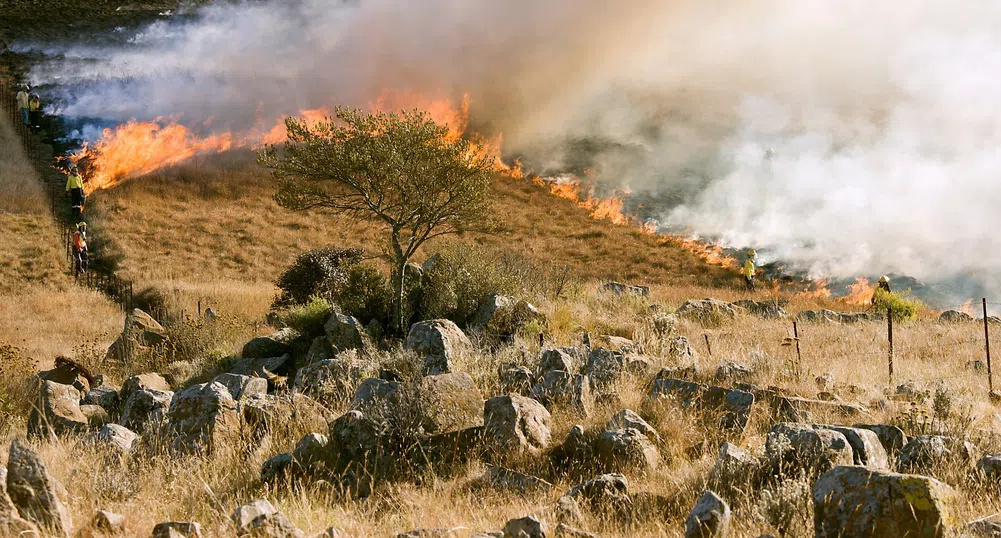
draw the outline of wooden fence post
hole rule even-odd
[[[802,374],[802,362],[801,351],[798,332],[798,326],[796,321],[794,319],[793,323],[794,335],[797,357],[796,374],[799,378]]]
[[[894,367],[893,363],[894,359],[893,342],[893,333],[892,312],[892,308],[887,308],[888,348],[888,361],[889,383],[892,387],[893,381]]]
[[[707,333],[704,333],[704,337],[707,348],[707,350],[709,358],[713,357],[712,356],[712,351],[709,337]]]
[[[987,367],[989,392],[993,391],[992,371],[989,336],[989,324],[986,298],[982,299],[983,308],[984,324],[985,344]]]

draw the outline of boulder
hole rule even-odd
[[[663,441],[660,435],[656,430],[637,414],[629,409],[624,409],[612,417],[610,419],[606,425],[606,431],[613,431],[628,428],[632,428],[639,431],[651,440],[659,444]]]
[[[250,536],[256,538],[304,538],[304,533],[298,529],[280,512],[268,501],[259,499],[238,507],[231,517],[235,527],[237,536]]]
[[[468,323],[469,329],[484,332],[503,337],[512,335],[523,326],[533,320],[542,319],[541,315],[535,307],[525,301],[518,301],[510,297],[494,293],[489,296],[480,304]]]
[[[706,325],[717,325],[727,321],[737,318],[737,310],[731,304],[716,299],[708,298],[701,300],[689,300],[682,304],[679,308],[676,313],[679,317],[699,322]]]
[[[225,373],[217,376],[213,379],[213,383],[218,383],[224,386],[235,401],[240,401],[248,397],[256,395],[263,395],[267,393],[268,387],[267,379],[262,378],[230,373]]]
[[[770,430],[766,439],[766,457],[780,472],[801,471],[811,474],[820,474],[840,465],[852,465],[854,461],[854,453],[845,436],[839,432],[823,429],[816,429],[807,424],[787,423],[779,423]]]
[[[570,431],[562,444],[554,448],[550,455],[550,460],[553,468],[559,472],[573,471],[577,475],[584,472],[591,473],[597,464],[591,442],[585,433],[583,426],[575,425]]]
[[[107,446],[120,453],[127,453],[131,451],[138,436],[129,429],[117,424],[106,424],[101,430],[93,435],[92,439],[99,444]]]
[[[724,538],[728,535],[731,511],[727,503],[711,491],[705,491],[690,513],[685,524],[685,538]]]
[[[547,348],[542,350],[538,369],[540,377],[551,371],[575,372],[575,367],[573,357],[568,353],[562,349],[554,348]]]
[[[55,365],[53,369],[39,372],[38,377],[40,381],[51,381],[60,384],[73,386],[82,394],[86,394],[94,384],[94,378],[90,372],[81,365],[65,357],[59,357],[55,358]]]
[[[79,404],[81,397],[80,391],[73,386],[56,383],[52,381],[43,381],[38,391],[28,422],[28,434],[35,436],[47,436],[50,432],[57,435],[86,431],[89,423],[87,418],[81,410]]]
[[[336,313],[328,319],[324,326],[325,334],[330,345],[335,353],[351,350],[368,350],[371,346],[371,340],[365,327],[360,321],[352,316]]]
[[[944,538],[953,524],[954,512],[954,493],[949,486],[932,478],[879,471],[857,466],[838,466],[827,472],[816,481],[813,490],[816,538],[830,538],[925,537]]]
[[[172,448],[182,452],[199,452],[204,451],[214,453],[233,449],[239,442],[242,424],[242,417],[236,402],[224,385],[216,382],[192,386],[175,395],[169,407],[169,431],[173,437]]]
[[[599,390],[609,389],[620,380],[624,372],[624,354],[603,348],[595,348],[589,353],[587,363],[585,369],[585,373],[590,379],[595,388]]]
[[[155,346],[161,344],[167,340],[166,332],[162,325],[151,316],[140,309],[134,309],[131,313],[126,316],[123,332],[123,334],[133,335],[138,343],[145,346]]]
[[[887,453],[875,432],[866,429],[837,426],[815,425],[815,428],[828,429],[838,432],[845,436],[853,452],[853,464],[864,466],[878,470],[889,470],[889,457]]]
[[[125,515],[103,510],[97,510],[92,523],[92,527],[104,533],[113,534],[121,534],[124,530]]]
[[[85,405],[87,404],[79,406],[80,411],[87,419],[88,426],[92,429],[98,429],[109,423],[113,422],[109,413],[103,407],[96,405]]]
[[[505,525],[503,529],[503,538],[546,538],[548,529],[545,523],[534,517],[529,516],[518,519],[509,520]]]
[[[867,409],[859,404],[818,400],[791,396],[780,396],[772,399],[772,406],[775,413],[780,417],[811,416],[815,413],[827,416],[833,416],[849,418],[857,417],[866,413]]]
[[[10,446],[6,481],[7,493],[20,514],[25,519],[35,524],[49,536],[68,537],[72,527],[69,511],[59,496],[66,491],[49,473],[38,455],[30,448],[18,440],[13,440]]]
[[[325,459],[329,444],[329,440],[327,436],[319,433],[308,433],[301,438],[294,448],[292,455],[295,460],[301,463],[306,464],[320,463]]]
[[[619,472],[631,470],[636,470],[642,472],[650,472],[656,470],[660,461],[660,455],[655,445],[644,435],[640,431],[632,428],[603,432],[594,443],[594,452],[597,460],[604,471],[611,472]]]
[[[895,455],[908,443],[908,439],[905,433],[898,427],[890,425],[862,424],[854,424],[852,427],[869,430],[875,433],[888,455]]]
[[[420,396],[423,401],[424,418],[423,423],[424,431],[431,435],[456,431],[483,425],[483,396],[471,377],[465,373],[449,373],[426,376],[420,381]]]
[[[944,462],[956,462],[967,465],[972,465],[974,461],[975,448],[969,442],[944,436],[922,435],[910,440],[898,454],[898,468],[909,472],[932,473],[938,465]]]
[[[35,524],[22,518],[7,493],[7,469],[0,466],[0,536],[5,536],[31,538],[40,538],[41,534]]]
[[[243,346],[241,356],[248,359],[259,359],[277,357],[292,353],[292,341],[299,336],[297,332],[290,328],[283,328],[269,335],[255,338],[249,341]]]
[[[364,412],[371,409],[387,409],[396,405],[401,394],[402,384],[398,382],[385,380],[376,378],[367,378],[360,383],[350,403],[350,408]]]
[[[733,306],[741,308],[750,314],[766,319],[782,319],[786,318],[790,315],[784,310],[780,304],[773,302],[759,302],[748,299],[744,299],[732,303]]]
[[[976,468],[986,479],[994,483],[1001,484],[1001,454],[995,454],[991,455],[986,455],[977,462]]]
[[[305,360],[302,364],[310,365],[316,362],[333,358],[337,355],[326,336],[319,336],[314,338],[306,354]]]
[[[744,483],[754,479],[760,467],[760,461],[756,456],[729,442],[724,442],[720,447],[717,459],[710,473],[710,482],[716,487],[730,488],[736,484]]]
[[[590,479],[574,486],[564,495],[577,502],[583,508],[594,513],[624,515],[631,511],[631,503],[628,493],[628,482],[625,476],[621,474],[605,474]]]
[[[154,528],[152,534],[152,538],[202,538],[201,527],[199,523],[195,522],[163,522],[157,524]]]
[[[287,383],[287,377],[293,374],[294,362],[290,354],[280,356],[265,358],[245,358],[235,361],[229,369],[229,373],[254,377],[259,377],[267,380],[269,393],[284,387]]]
[[[557,370],[552,370],[545,373],[544,377],[532,388],[531,397],[544,405],[550,410],[561,409],[568,409],[584,417],[589,416],[594,403],[590,388],[590,382],[588,376]]]
[[[512,393],[527,396],[531,393],[534,377],[532,371],[525,367],[519,366],[501,369],[499,372],[499,377],[501,393],[505,394]]]
[[[599,538],[598,535],[591,533],[561,523],[557,525],[554,531],[555,538]]]
[[[404,347],[415,352],[424,358],[424,364],[425,374],[431,375],[452,372],[452,363],[458,354],[465,350],[471,349],[472,345],[469,339],[452,321],[444,319],[421,321],[411,326]]]
[[[617,295],[631,295],[643,297],[648,297],[650,293],[649,287],[645,286],[641,286],[629,285],[613,281],[604,284],[603,289]]]
[[[354,358],[354,352],[346,352],[337,358],[318,361],[299,369],[296,374],[294,385],[294,391],[307,395],[324,404],[333,405],[349,400],[355,388],[364,377],[365,363]]]
[[[976,321],[970,314],[954,310],[946,310],[940,314],[939,321],[945,323],[963,323]]]
[[[133,393],[143,389],[151,389],[168,392],[172,390],[169,384],[161,375],[154,373],[147,373],[140,375],[130,377],[123,382],[119,395],[119,400],[122,404],[126,403]]]
[[[483,482],[493,488],[499,490],[511,491],[523,494],[536,491],[544,491],[552,489],[554,485],[541,478],[502,467],[489,465],[483,478]]]
[[[386,425],[368,418],[358,411],[354,410],[346,413],[329,424],[328,460],[340,468],[352,463],[367,465],[377,463],[382,455],[386,431]]]
[[[563,494],[558,500],[553,509],[553,518],[562,525],[565,524],[580,525],[584,523],[584,517],[579,504],[576,499]]]
[[[513,394],[491,398],[485,402],[484,409],[485,444],[488,448],[494,451],[496,457],[516,456],[522,453],[536,453],[546,448],[549,444],[551,437],[549,426],[550,414],[542,404],[533,399]]]
[[[746,365],[733,361],[726,361],[717,368],[715,375],[716,382],[741,382],[749,380],[754,374],[753,369]]]
[[[165,417],[174,394],[173,392],[150,389],[142,389],[131,394],[124,406],[122,416],[118,423],[134,431],[142,432],[149,427],[157,427]]]
[[[693,408],[716,418],[721,429],[742,433],[747,424],[755,398],[752,393],[739,390],[734,390],[675,379],[660,379],[655,381],[648,397],[648,401],[655,404],[668,400],[672,400],[684,408]]]
[[[294,393],[278,395],[273,394],[253,396],[248,398],[241,402],[239,407],[242,413],[244,422],[248,425],[250,430],[258,436],[281,429],[287,429],[293,424],[302,431],[313,431],[326,428],[328,423],[336,417],[323,406],[314,400],[304,395]]]
[[[92,405],[98,405],[109,411],[113,411],[119,408],[120,401],[119,396],[119,392],[116,387],[109,385],[100,385],[90,389],[87,393],[83,400],[83,404]]]

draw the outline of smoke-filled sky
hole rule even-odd
[[[593,166],[601,183],[627,188],[647,201],[644,209],[669,227],[684,227],[734,247],[755,246],[768,259],[781,259],[815,275],[849,276],[897,272],[929,280],[965,275],[1000,290],[1001,252],[991,235],[1001,219],[1001,4],[992,2],[817,0],[390,0],[279,0],[248,3],[219,3],[136,30],[119,32],[125,39],[116,45],[20,44],[62,54],[34,68],[32,82],[64,84],[64,115],[118,121],[170,115],[203,129],[245,128],[261,118],[338,103],[364,105],[386,90],[412,90],[438,96],[470,93],[474,124],[484,130],[503,132],[506,150],[523,156],[541,172],[576,166]],[[769,147],[777,152],[770,163],[761,158]]]

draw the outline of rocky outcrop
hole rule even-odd
[[[512,394],[490,398],[484,405],[484,432],[486,446],[493,451],[493,455],[502,459],[507,456],[514,456],[524,453],[536,453],[548,447],[551,437],[549,426],[550,414],[543,405],[532,399]]]
[[[803,472],[815,475],[825,472],[836,466],[843,465],[852,465],[854,461],[854,454],[850,445],[844,435],[835,431],[823,429],[816,429],[807,424],[787,423],[779,423],[771,429],[766,438],[766,456],[770,463],[777,468],[778,472],[785,474]]]
[[[52,381],[44,381],[39,388],[28,422],[28,431],[31,436],[46,436],[51,432],[56,435],[86,431],[89,421],[80,408],[81,393],[78,389],[70,385],[59,384]]]
[[[645,286],[636,286],[612,281],[604,284],[603,289],[619,296],[626,295],[632,295],[642,297],[648,297],[650,293],[649,287]]]
[[[451,372],[453,368],[453,361],[459,353],[471,349],[472,345],[467,336],[450,320],[440,319],[419,322],[411,326],[404,347],[415,352],[424,359],[424,366],[425,374],[431,375]]]
[[[202,538],[201,527],[199,523],[195,522],[171,522],[158,523],[154,528],[152,534],[152,538]]]
[[[869,430],[875,433],[888,455],[896,455],[908,443],[908,439],[905,433],[898,427],[890,425],[866,424],[854,424],[853,427],[856,428]]]
[[[101,430],[93,435],[92,439],[100,445],[106,446],[117,452],[124,454],[130,453],[137,438],[137,435],[129,429],[117,424],[106,424]]]
[[[845,427],[843,426],[814,425],[815,428],[834,430],[845,436],[853,452],[853,464],[864,466],[878,470],[886,470],[890,468],[889,457],[887,453],[875,432],[867,429]]]
[[[932,473],[937,466],[945,462],[952,462],[967,466],[972,466],[975,460],[975,448],[969,442],[944,436],[923,435],[911,439],[898,454],[898,468],[907,472]]]
[[[248,397],[267,394],[268,386],[267,380],[262,378],[230,373],[224,373],[213,379],[213,382],[221,384],[227,389],[231,396],[236,401],[240,401]]]
[[[494,293],[490,295],[480,304],[468,323],[468,329],[475,331],[481,331],[495,336],[506,337],[513,335],[522,327],[531,321],[541,319],[542,315],[534,306],[523,300],[519,301],[514,298]]]
[[[173,437],[172,448],[182,452],[199,452],[203,451],[216,453],[233,449],[238,443],[241,431],[242,419],[236,402],[222,384],[215,382],[192,386],[174,396],[169,408],[169,431]]]
[[[161,375],[154,373],[147,373],[140,375],[130,377],[123,383],[119,393],[119,401],[124,405],[129,399],[133,393],[143,389],[152,389],[167,392],[172,391],[169,384]]]
[[[145,312],[139,309],[135,309],[126,316],[123,331],[108,349],[105,359],[118,362],[128,362],[137,350],[145,349],[163,344],[167,340],[166,331],[158,322]]]
[[[31,448],[15,439],[10,446],[6,482],[8,495],[22,517],[32,522],[49,535],[61,537],[68,537],[72,527],[69,511],[60,497],[66,490],[50,474],[39,457]]]
[[[970,315],[963,312],[952,310],[948,310],[941,313],[939,317],[939,321],[945,323],[968,323],[976,320]]]
[[[660,434],[649,424],[641,417],[630,409],[625,409],[612,416],[606,425],[606,431],[611,431],[629,428],[636,429],[651,440],[659,444],[662,440]]]
[[[299,336],[297,332],[289,328],[284,328],[266,336],[261,337],[257,337],[249,341],[243,346],[241,356],[245,358],[256,359],[278,357],[292,353],[292,341]]]
[[[728,534],[731,515],[731,510],[725,501],[711,491],[705,491],[690,513],[685,524],[685,538],[725,538]]]

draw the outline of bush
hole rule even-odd
[[[332,301],[337,290],[344,286],[348,279],[348,269],[362,261],[363,251],[357,248],[347,249],[332,247],[326,247],[301,253],[294,263],[281,274],[274,284],[282,291],[274,302],[272,308],[284,308],[308,303],[315,295]]]
[[[895,321],[916,319],[918,313],[924,306],[919,300],[912,299],[905,295],[886,291],[878,288],[874,293],[874,308],[877,313],[884,313],[889,309]]]
[[[310,337],[314,337],[324,334],[324,325],[334,312],[334,305],[328,300],[319,296],[314,296],[305,304],[293,306],[281,314],[282,322],[299,333]]]
[[[512,294],[519,290],[517,279],[504,269],[495,257],[489,255],[482,249],[472,245],[463,243],[454,243],[444,247],[435,254],[424,276],[423,294],[417,316],[421,319],[449,319],[460,325],[464,325],[475,312],[481,303],[492,293]]]
[[[345,283],[334,291],[333,298],[336,304],[341,307],[343,313],[353,316],[366,324],[375,319],[384,326],[390,326],[389,322],[392,310],[392,287],[383,274],[375,266],[364,264],[358,264],[348,268]]]

